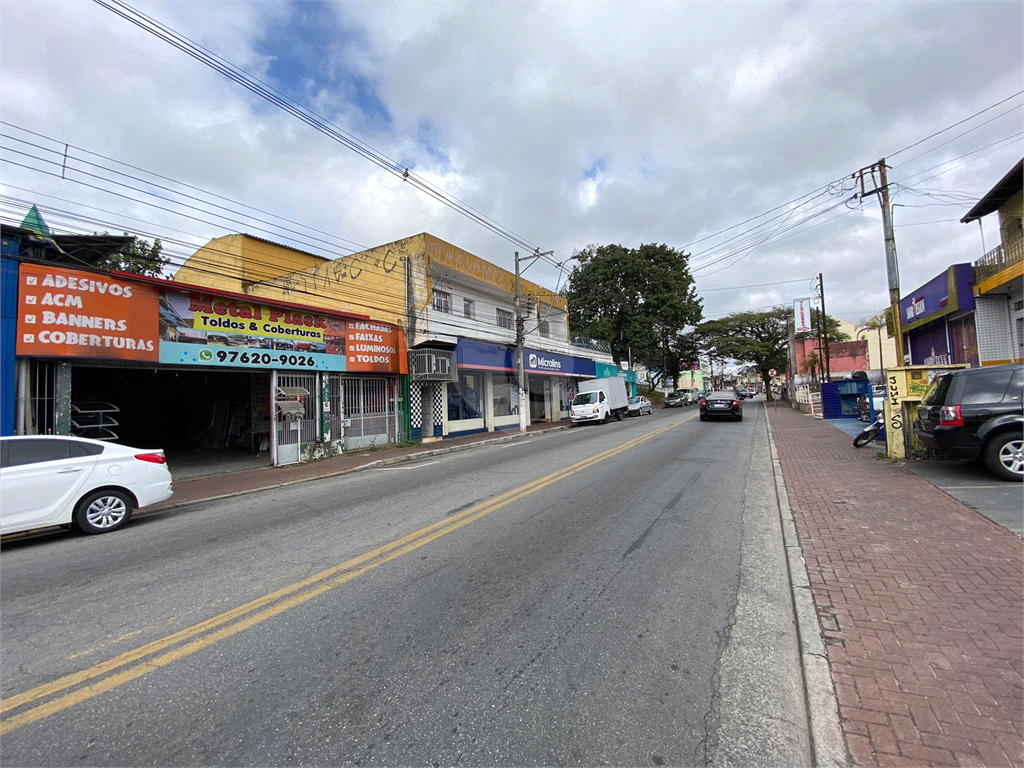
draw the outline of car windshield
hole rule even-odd
[[[640,402],[640,398],[638,397],[631,397],[627,400],[629,404],[639,404]]]
[[[711,393],[707,395],[707,399],[724,400],[733,400],[736,398],[736,394],[734,392],[722,391],[711,392]]]
[[[597,398],[598,396],[596,392],[586,392],[584,393],[580,393],[575,396],[572,402],[573,405],[586,405],[595,404],[598,402]]]

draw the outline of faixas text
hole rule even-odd
[[[202,294],[189,294],[190,302],[189,311],[210,315],[215,315],[248,320],[266,320],[272,323],[278,323],[290,326],[327,329],[325,318],[289,310],[229,301],[215,300]]]

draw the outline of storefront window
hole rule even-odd
[[[495,417],[509,416],[518,414],[518,389],[514,377],[494,374],[492,383],[493,387],[493,408]]]
[[[472,374],[460,373],[458,383],[448,383],[448,417],[449,421],[476,419],[482,418],[482,403],[483,389],[482,376],[478,374]]]

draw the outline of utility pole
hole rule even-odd
[[[520,281],[520,259],[519,252],[515,251],[515,290],[514,303],[516,338],[517,380],[519,392],[519,433],[525,433],[527,425],[527,405],[528,399],[525,387],[524,354],[524,323],[520,309],[521,296]]]
[[[830,355],[828,335],[828,328],[827,317],[825,309],[825,294],[823,284],[823,274],[819,272],[819,295],[821,306],[820,316],[821,316],[822,339],[824,344],[824,352],[823,365],[824,381],[830,381]]]
[[[904,365],[904,351],[900,310],[900,296],[898,264],[887,178],[887,167],[883,157],[877,163],[856,172],[852,177],[859,178],[861,188],[860,199],[878,193],[882,212],[886,254],[886,260],[892,320],[898,367]],[[879,184],[875,189],[867,190],[865,184],[865,174],[869,174],[873,180],[876,168],[879,174]]]
[[[518,382],[520,403],[519,408],[519,433],[526,433],[529,404],[524,362],[524,345],[525,341],[524,322],[520,308],[521,304],[521,272],[526,270],[541,257],[551,255],[554,251],[540,252],[538,248],[532,255],[524,258],[533,260],[521,271],[519,251],[515,252],[515,286],[514,305],[516,328],[516,349]]]

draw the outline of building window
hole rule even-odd
[[[502,328],[510,329],[514,329],[513,313],[499,308],[496,311],[497,325]]]
[[[434,289],[433,294],[433,307],[435,311],[447,313],[451,313],[451,293]]]
[[[474,316],[474,302],[468,299],[464,299],[464,317],[472,319]]]
[[[550,326],[549,321],[545,320],[540,322],[539,331],[541,336],[547,338],[550,336]]]
[[[518,414],[518,388],[514,379],[509,375],[503,375],[495,373],[492,378],[493,396],[493,408],[495,417],[502,417]]]
[[[448,421],[456,421],[482,418],[481,412],[483,389],[483,380],[481,375],[475,374],[460,373],[458,383],[448,383]]]

